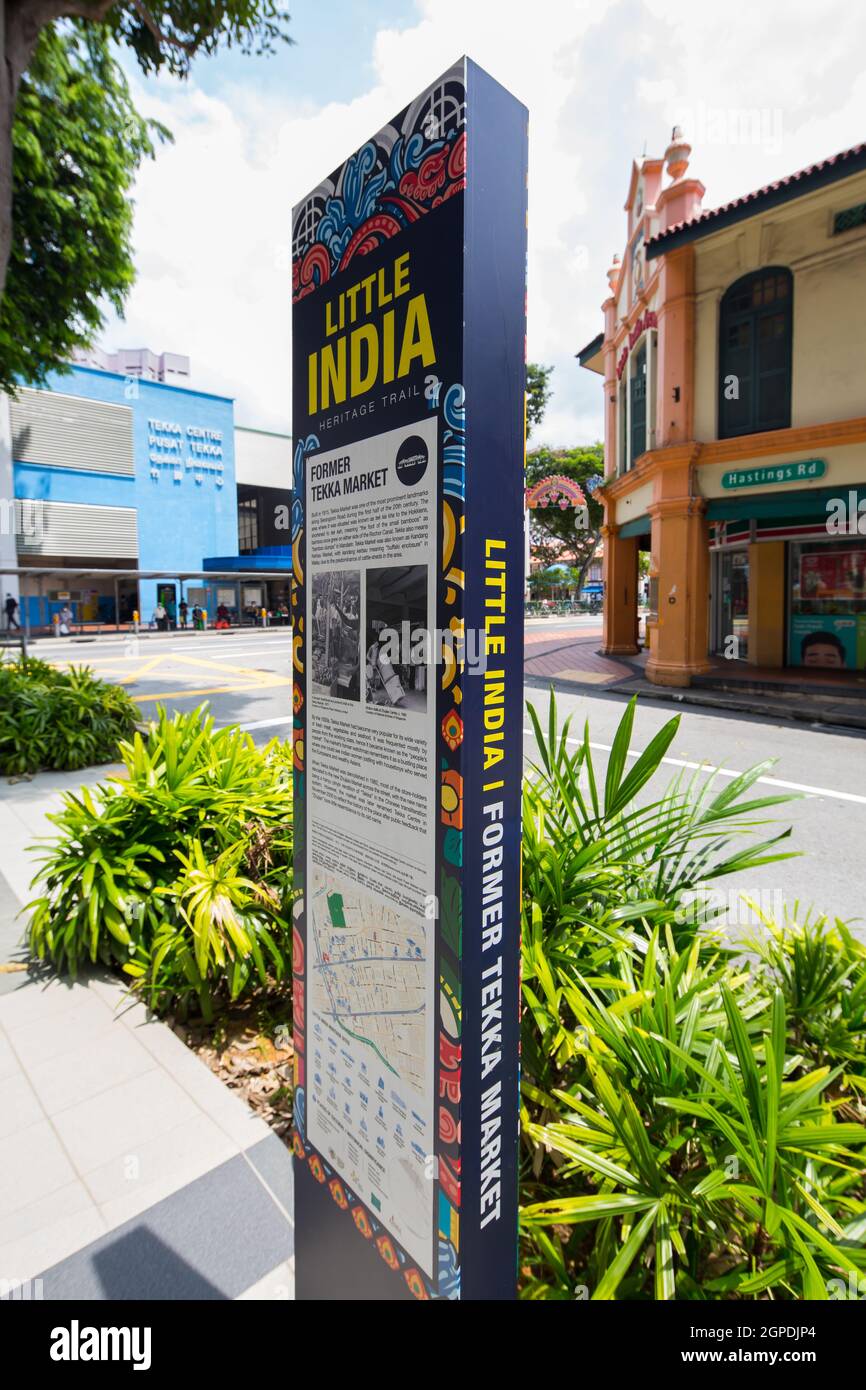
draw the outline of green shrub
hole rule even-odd
[[[261,750],[238,728],[216,730],[203,708],[170,718],[162,711],[145,739],[139,734],[119,746],[126,774],[94,789],[65,794],[63,810],[50,817],[61,834],[44,852],[42,866],[34,881],[45,893],[30,904],[29,942],[35,955],[74,975],[85,959],[121,968],[154,1010],[186,1009],[193,998],[209,1020],[219,999],[235,1000],[256,985],[284,979],[290,969],[292,817],[290,752],[275,741]]]
[[[0,774],[17,775],[36,772],[41,768],[53,770],[77,769],[116,759],[118,741],[132,734],[140,713],[123,688],[98,680],[86,666],[60,671],[33,657],[0,664]]]
[[[747,943],[758,958],[768,987],[780,989],[785,1001],[791,1045],[796,1051],[804,1051],[817,1065],[843,1063],[850,1078],[866,1078],[866,946],[854,937],[843,922],[807,913],[802,923],[798,920],[796,903],[780,924],[754,907],[765,931],[754,934]]]
[[[762,814],[784,797],[744,800],[764,766],[729,781],[722,791],[677,779],[659,799],[636,803],[676,733],[676,719],[667,724],[626,773],[634,707],[627,709],[612,746],[603,792],[595,776],[587,732],[572,755],[552,698],[546,735],[532,711],[540,760],[526,783],[523,950],[522,1249],[524,1297],[573,1299],[582,1288],[594,1299],[826,1298],[828,1281],[865,1270],[866,1191],[862,1150],[866,1135],[857,1063],[862,1043],[863,952],[842,926],[771,927],[756,964],[725,943],[707,885],[722,876],[787,856],[778,848],[787,832],[766,837]]]

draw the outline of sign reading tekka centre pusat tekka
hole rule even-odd
[[[224,462],[222,430],[189,424],[185,426],[177,422],[150,417],[147,422],[148,432],[148,455],[151,479],[158,480],[162,469],[170,470],[175,482],[182,482],[185,475],[192,474],[199,485],[207,474],[214,474],[217,488],[223,485]]]
[[[295,208],[293,216],[293,596],[295,823],[294,1013],[297,1297],[302,1298],[513,1298],[516,1284],[520,805],[522,736],[523,454],[527,119],[524,107],[465,58],[403,110]]]

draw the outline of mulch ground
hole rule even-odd
[[[294,1053],[290,1028],[291,1004],[288,999],[284,1006],[271,998],[266,1002],[253,1000],[249,1004],[235,1007],[209,1025],[201,1020],[185,1023],[170,1018],[166,1020],[181,1040],[200,1057],[216,1076],[270,1126],[287,1146],[291,1145],[293,1075]]]

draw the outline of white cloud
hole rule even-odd
[[[623,203],[633,156],[662,153],[674,120],[685,114],[695,145],[691,169],[707,186],[706,206],[713,206],[866,137],[866,78],[858,71],[865,26],[859,7],[828,0],[819,9],[808,0],[729,0],[724,7],[694,5],[693,0],[537,0],[529,7],[511,0],[418,0],[419,21],[405,30],[380,29],[373,51],[373,86],[353,102],[299,103],[257,91],[253,58],[248,85],[208,97],[192,83],[137,83],[138,104],[173,129],[176,142],[142,170],[138,183],[135,239],[139,278],[129,300],[126,322],[106,333],[106,346],[141,345],[190,353],[195,385],[237,396],[239,420],[269,428],[290,428],[290,303],[289,218],[291,205],[464,51],[524,101],[530,109],[529,354],[556,365],[553,400],[538,439],[557,445],[598,438],[602,411],[600,378],[579,369],[573,353],[599,331],[609,257],[624,241]],[[325,73],[328,55],[311,55]],[[298,63],[312,58],[295,49]]]

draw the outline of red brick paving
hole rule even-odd
[[[526,647],[541,648],[526,656],[524,663],[524,675],[544,678],[553,677],[574,681],[579,684],[608,685],[634,675],[631,668],[622,663],[599,654],[598,650],[602,635],[601,628],[589,633],[584,629],[578,637],[567,632],[526,634],[524,639]]]

